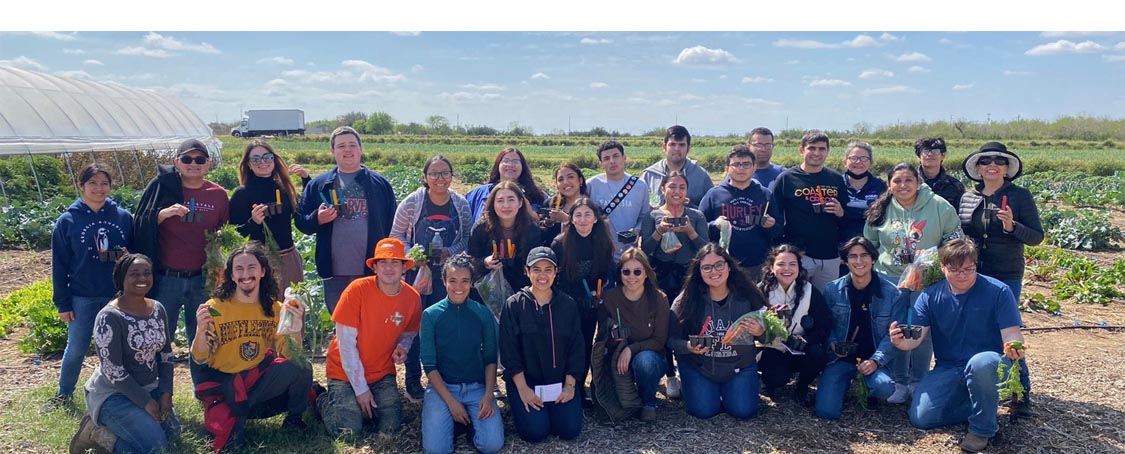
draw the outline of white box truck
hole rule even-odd
[[[303,111],[296,109],[271,109],[269,110],[250,110],[246,111],[239,126],[231,129],[230,134],[235,137],[252,137],[265,135],[284,136],[295,134],[305,135],[305,120]]]

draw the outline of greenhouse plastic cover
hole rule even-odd
[[[191,138],[202,140],[215,156],[222,144],[212,136],[211,129],[194,113],[175,98],[151,90],[129,88],[118,84],[89,81],[0,66],[0,155],[127,150],[175,150],[182,141]]]

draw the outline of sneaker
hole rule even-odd
[[[679,377],[675,376],[666,378],[665,393],[666,396],[671,399],[677,399],[681,398],[681,383]]]
[[[887,402],[891,404],[902,404],[909,400],[912,393],[908,386],[899,384],[895,384],[895,388],[893,394],[887,398]]]
[[[282,431],[305,431],[308,427],[301,416],[301,415],[288,414],[285,418],[281,426]]]
[[[1038,417],[1037,411],[1033,407],[1030,392],[1027,392],[1022,399],[1017,402],[1015,410],[1015,414],[1018,418],[1027,419]]]
[[[421,385],[419,381],[408,381],[406,384],[406,391],[408,400],[413,403],[417,403],[421,402],[424,396],[425,390]]]
[[[61,408],[74,408],[73,396],[66,394],[57,394],[45,402],[40,409],[40,415],[52,412]]]
[[[794,391],[793,398],[798,404],[811,409],[815,404],[815,393],[810,390],[808,386],[797,386]]]
[[[85,415],[81,421],[77,433],[73,436],[69,446],[69,454],[85,454],[88,450],[92,450],[97,453],[103,453],[108,452],[98,442],[95,436],[97,426],[93,422],[89,415]]]
[[[641,408],[639,415],[639,419],[642,421],[651,423],[656,421],[656,411],[654,407],[648,407],[646,406]]]
[[[984,451],[989,445],[991,438],[984,437],[971,433],[966,433],[959,445],[962,450],[966,452],[976,453]]]

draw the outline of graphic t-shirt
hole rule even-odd
[[[357,329],[356,342],[360,360],[364,369],[365,381],[370,384],[395,373],[395,366],[391,357],[400,334],[420,331],[421,305],[420,297],[416,290],[403,282],[401,292],[394,296],[385,295],[378,286],[375,276],[368,276],[352,282],[344,291],[332,316],[333,322]],[[330,343],[326,360],[326,376],[331,379],[349,381],[342,364],[338,340],[334,338]]]
[[[258,303],[244,303],[231,299],[227,300],[211,299],[207,303],[221,314],[213,316],[214,324],[207,328],[209,358],[199,357],[195,351],[191,352],[198,362],[204,362],[212,368],[225,373],[237,373],[257,366],[263,358],[267,350],[271,348],[284,357],[288,352],[283,351],[284,337],[276,335],[281,309],[280,303],[275,301],[273,305],[273,317],[267,317]]]
[[[832,169],[824,168],[815,173],[806,173],[799,165],[788,169],[776,178],[770,188],[776,201],[784,216],[784,233],[782,242],[792,244],[803,249],[808,257],[820,260],[838,258],[837,241],[842,220],[833,214],[823,210],[824,202],[830,199],[836,199],[841,206],[847,206],[849,197],[842,175]]]
[[[160,244],[161,252],[160,263],[161,267],[181,271],[201,270],[205,261],[206,232],[217,230],[229,220],[229,200],[225,189],[215,183],[204,180],[203,185],[197,189],[183,188],[183,199],[180,203],[199,215],[200,222],[184,222],[182,217],[172,217],[159,224],[158,240]],[[189,212],[188,218],[193,217]]]
[[[357,276],[365,274],[365,261],[373,251],[366,250],[368,230],[368,209],[365,188],[355,180],[359,172],[348,174],[340,171],[329,194],[335,191],[336,200],[328,200],[333,203],[338,200],[343,207],[339,211],[337,217],[333,222],[332,247],[332,266],[333,274],[339,276]]]

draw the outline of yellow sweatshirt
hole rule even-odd
[[[213,317],[214,324],[207,328],[209,352],[199,352],[193,349],[192,354],[195,361],[225,373],[237,373],[257,366],[263,358],[267,349],[272,348],[281,356],[289,357],[284,336],[276,336],[277,326],[281,311],[281,304],[275,300],[273,307],[273,317],[267,317],[258,303],[243,303],[232,299],[228,300],[212,299],[206,302],[221,314]]]

